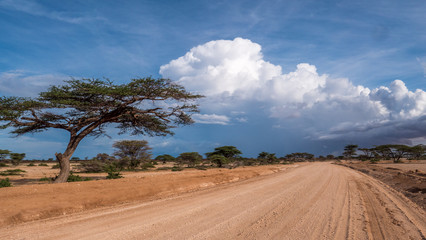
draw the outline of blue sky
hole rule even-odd
[[[123,83],[134,77],[168,77],[184,85],[188,89],[208,96],[200,102],[201,113],[194,116],[197,124],[177,129],[174,137],[157,138],[118,136],[115,129],[109,130],[113,138],[86,139],[79,147],[75,155],[81,157],[91,157],[100,152],[112,153],[111,145],[116,139],[148,139],[155,155],[166,153],[174,155],[187,151],[208,152],[221,145],[233,145],[242,150],[244,156],[255,157],[261,151],[275,152],[279,156],[298,151],[310,152],[318,155],[339,154],[345,144],[354,143],[364,147],[385,143],[400,143],[411,144],[426,143],[426,92],[426,0],[401,1],[188,1],[62,1],[0,0],[0,95],[35,96],[52,84],[59,84],[70,77],[107,77],[119,83]],[[12,139],[6,131],[0,131],[0,148],[27,153],[28,158],[48,158],[64,150],[68,138],[65,132],[51,131]]]

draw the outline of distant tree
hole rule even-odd
[[[146,162],[150,160],[151,156],[150,152],[151,148],[148,146],[148,142],[144,140],[121,140],[123,141],[118,141],[113,144],[113,147],[117,149],[114,153],[115,156],[119,157],[124,166],[130,169],[134,169],[138,167],[142,162]]]
[[[184,152],[186,153],[181,153],[177,158],[178,162],[182,164],[187,164],[189,168],[190,167],[194,167],[202,161],[202,157],[199,153],[195,152]]]
[[[86,172],[104,172],[107,166],[113,164],[119,167],[118,160],[113,156],[108,155],[110,154],[104,153],[98,153],[97,156],[90,160],[81,161],[80,163],[83,168]]]
[[[52,128],[61,129],[70,132],[69,144],[63,153],[56,153],[56,158],[59,162],[61,171],[54,182],[66,182],[70,173],[70,160],[81,140],[90,135],[99,136],[106,133],[106,126],[110,124],[120,129],[122,133],[129,132],[134,135],[141,134],[164,136],[173,133],[170,129],[178,125],[185,125],[193,122],[189,114],[197,111],[197,106],[189,102],[203,96],[190,94],[181,86],[167,79],[139,78],[141,79],[133,79],[127,84],[115,85],[112,81],[95,79],[72,79],[59,86],[52,86],[45,92],[40,93],[38,98],[6,97],[0,97],[0,128],[14,127],[13,133],[19,135],[43,131]]]
[[[424,159],[424,157],[426,150],[426,146],[421,144],[411,147],[409,154],[408,152],[407,154],[410,159],[418,159],[416,160]]]
[[[223,147],[218,147],[214,149],[216,151],[207,153],[206,154],[207,157],[214,155],[221,155],[229,159],[235,158],[239,156],[239,155],[243,153],[234,146],[221,146]]]
[[[284,157],[289,161],[296,162],[302,162],[308,160],[312,160],[314,157],[314,155],[309,153],[304,152],[302,153],[297,152],[295,153],[288,154]]]
[[[344,146],[344,150],[343,154],[346,158],[350,159],[355,157],[357,148],[358,148],[358,145],[351,144]]]
[[[261,165],[262,164],[272,164],[277,162],[277,158],[275,154],[276,153],[260,152],[257,158]]]
[[[374,151],[373,149],[365,148],[359,148],[357,149],[363,152],[363,154],[359,156],[359,159],[362,160],[368,160],[374,157]]]
[[[172,156],[168,154],[162,154],[164,155],[160,155],[155,158],[155,160],[160,161],[164,164],[167,162],[172,162],[176,160],[175,157]]]
[[[334,155],[330,154],[325,157],[328,159],[333,159],[336,157]]]
[[[210,155],[208,156],[208,160],[209,160],[213,163],[217,165],[217,167],[221,168],[224,167],[225,164],[229,163],[229,159],[222,155],[215,154],[217,155]]]
[[[26,154],[24,153],[10,153],[11,161],[14,166],[15,166],[19,165],[22,160],[24,159]]]
[[[2,161],[6,159],[7,157],[8,155],[9,157],[10,151],[8,150],[1,150],[0,148],[0,161]]]

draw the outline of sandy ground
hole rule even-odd
[[[268,170],[276,172],[241,181],[229,183],[155,200],[141,200],[137,203],[126,204],[113,207],[97,209],[48,219],[0,227],[0,239],[426,239],[426,214],[422,209],[401,194],[369,176],[349,168],[328,163],[313,163],[294,166],[279,170]],[[58,190],[66,186],[74,186],[74,184],[42,185],[55,188],[50,195],[50,204],[62,204],[61,200],[52,197],[58,197]],[[147,184],[138,184],[137,178],[128,179],[127,185],[132,185],[127,191],[138,191],[142,188],[149,188]],[[79,195],[91,187],[89,181],[74,189],[74,194]],[[1,199],[4,199],[4,192],[0,192]],[[171,184],[178,180],[169,179]],[[108,182],[102,188],[112,184]],[[27,202],[35,202],[32,198]]]

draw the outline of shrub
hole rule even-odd
[[[105,166],[104,169],[108,174],[106,178],[107,179],[115,179],[122,178],[124,177],[120,174],[121,168],[117,167],[117,165],[113,163],[112,163]]]
[[[89,160],[91,161],[80,162],[81,166],[83,167],[85,172],[95,173],[104,172],[105,163],[98,160]]]
[[[67,182],[71,182],[84,181],[89,181],[92,179],[85,177],[87,178],[84,178],[78,175],[74,175],[73,173],[70,173],[69,178],[68,176]]]
[[[44,177],[40,179],[38,180],[40,181],[44,181],[51,182],[54,180],[52,178]]]
[[[16,175],[20,175],[20,173],[25,172],[26,172],[26,171],[19,169],[8,169],[8,170],[1,172],[0,171],[0,176],[5,176]]]
[[[160,167],[155,170],[160,170],[158,171],[163,170],[170,170],[173,168],[169,167]]]
[[[47,166],[49,165],[45,163],[42,163],[38,164],[38,166]]]
[[[7,167],[9,166],[5,163],[0,163],[0,167]]]
[[[54,165],[53,164],[52,169],[59,169],[60,167],[59,163],[58,163]]]
[[[379,162],[379,159],[371,159],[370,162],[371,164],[375,164]]]
[[[33,163],[31,163],[26,166],[37,166]]]
[[[175,166],[170,169],[173,171],[181,171],[184,169],[181,167]]]
[[[154,164],[149,162],[147,163],[143,163],[141,166],[141,167],[143,170],[147,170],[149,168],[155,168]]]
[[[12,185],[9,180],[9,178],[5,178],[7,179],[0,179],[0,188],[7,187],[11,187]]]

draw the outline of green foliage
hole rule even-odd
[[[175,161],[175,157],[172,156],[168,154],[162,154],[164,155],[160,155],[155,158],[155,160],[160,161],[164,164],[167,162],[173,162]]]
[[[71,172],[67,180],[67,182],[71,182],[84,181],[89,181],[92,179],[85,177],[87,178],[84,178],[78,175],[75,175]]]
[[[9,166],[5,163],[0,162],[0,167],[7,167]]]
[[[291,162],[301,162],[313,159],[314,157],[314,155],[309,153],[304,152],[300,153],[301,152],[297,152],[295,153],[287,154],[285,157],[285,159]]]
[[[358,147],[358,145],[351,144],[344,146],[344,150],[343,154],[347,159],[352,158],[356,155],[356,151]]]
[[[153,163],[147,162],[142,164],[141,165],[141,169],[146,170],[150,168],[155,168],[155,165]]]
[[[171,169],[171,171],[181,171],[184,169],[181,167],[177,166],[173,166]]]
[[[5,160],[8,155],[9,157],[10,151],[8,150],[4,150],[0,149],[0,161]]]
[[[49,165],[45,163],[42,163],[38,164],[38,166],[47,166]]]
[[[60,164],[58,163],[54,165],[50,168],[55,169],[59,169],[60,168]]]
[[[37,166],[33,163],[31,163],[26,166]]]
[[[208,157],[214,155],[221,155],[229,159],[235,158],[239,156],[239,155],[243,153],[234,146],[223,146],[221,147],[215,148],[215,150],[214,152],[206,153],[207,158]]]
[[[120,172],[121,170],[122,169],[118,167],[117,164],[111,163],[109,164],[107,164],[104,168],[105,170],[108,174],[106,178],[107,179],[114,179],[123,178],[123,177]]]
[[[24,153],[10,153],[10,154],[12,165],[17,166],[18,166],[23,159],[24,159],[26,154]]]
[[[25,170],[17,169],[8,169],[8,170],[0,172],[0,175],[3,176],[17,175],[21,175],[19,174],[26,172]]]
[[[199,153],[195,152],[184,152],[186,153],[181,153],[177,159],[178,163],[181,164],[187,164],[189,168],[190,167],[194,167],[201,162],[202,158],[202,157]]]
[[[225,164],[229,163],[229,159],[225,157],[222,155],[214,154],[216,155],[209,155],[208,160],[209,160],[213,163],[217,165],[217,167],[221,168],[224,167]]]
[[[121,140],[123,141],[118,141],[113,144],[113,147],[117,149],[114,153],[114,155],[120,158],[123,167],[127,167],[129,169],[135,169],[143,162],[149,161],[151,157],[150,149],[152,149],[148,146],[148,142],[144,140]]]
[[[54,179],[46,177],[42,177],[44,178],[40,178],[39,181],[43,181],[52,182]]]
[[[55,155],[62,165],[69,165],[69,161],[81,140],[89,135],[98,136],[106,134],[106,125],[114,123],[121,133],[129,132],[134,135],[139,134],[146,134],[150,136],[165,136],[173,133],[171,129],[180,125],[185,125],[193,123],[190,114],[198,111],[198,106],[192,102],[204,96],[189,93],[182,86],[167,79],[154,79],[149,77],[145,78],[132,79],[128,84],[115,84],[107,79],[73,79],[66,81],[63,85],[52,86],[45,92],[41,92],[38,98],[6,97],[0,97],[0,128],[13,128],[12,133],[19,135],[44,131],[51,128],[61,129],[69,132],[71,136],[64,153]],[[68,173],[62,169],[56,182],[64,182]],[[163,102],[168,103],[160,107]]]
[[[261,152],[260,154],[259,152],[258,159],[260,164],[273,164],[278,162],[278,160],[276,156],[275,157],[275,153]]]
[[[9,178],[5,178],[7,179],[0,179],[0,188],[7,187],[11,187],[12,185],[9,180]]]

